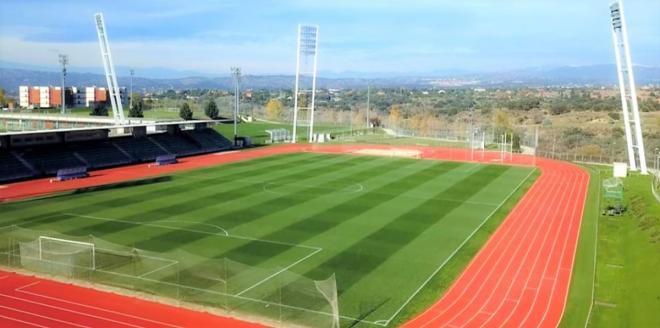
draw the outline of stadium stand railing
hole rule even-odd
[[[44,147],[37,149],[29,149],[22,154],[23,158],[31,163],[44,175],[51,175],[56,174],[59,169],[73,167],[84,166],[85,164],[81,161],[71,152],[66,150],[65,148],[52,146],[54,147]]]
[[[232,142],[212,129],[181,131],[175,134],[162,133],[139,137],[118,137],[101,140],[51,144],[23,147],[0,151],[0,182],[8,182],[42,176],[56,175],[58,170],[76,167],[85,166],[89,169],[96,169],[143,162],[154,162],[158,156],[169,155],[180,157],[232,149]]]
[[[203,149],[206,151],[218,151],[230,149],[232,148],[232,142],[228,139],[222,135],[215,132],[215,131],[208,129],[201,130],[187,131],[183,134],[187,136],[196,143]]]
[[[79,157],[83,159],[90,168],[101,168],[127,164],[132,162],[132,159],[128,157],[116,147],[110,143],[104,142],[96,142],[92,143],[87,143],[71,147]]]
[[[162,134],[158,135],[154,135],[149,137],[153,141],[161,146],[169,152],[173,154],[178,154],[182,156],[192,155],[197,154],[203,153],[205,151],[197,145],[189,141],[185,138],[178,136],[166,134]]]
[[[115,144],[128,153],[134,158],[139,161],[154,161],[157,156],[169,154],[164,150],[147,137],[140,137],[136,138],[130,137],[125,138],[121,138],[113,141]]]
[[[0,151],[0,182],[4,182],[26,178],[33,177],[36,173],[27,166],[14,154],[10,152],[4,151]]]

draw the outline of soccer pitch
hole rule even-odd
[[[360,326],[387,325],[434,274],[443,275],[442,266],[460,247],[532,173],[533,168],[367,156],[297,153],[267,157],[172,175],[142,183],[126,184],[46,198],[0,205],[0,226],[14,225],[38,231],[55,231],[66,236],[94,236],[114,244],[146,250],[153,254],[163,254],[161,265],[141,273],[141,277],[173,282],[171,268],[176,268],[176,283],[208,291],[223,285],[217,292],[248,298],[273,299],[269,283],[279,279],[286,273],[295,273],[314,280],[323,280],[335,274],[342,326],[356,323]],[[222,277],[199,278],[198,271],[206,271],[218,259],[229,259],[252,269],[233,287]],[[187,261],[171,266],[167,259],[176,252],[185,252]]]

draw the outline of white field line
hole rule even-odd
[[[155,269],[145,273],[139,276],[140,277],[144,277],[154,273],[165,269],[174,265],[176,265],[180,263],[177,261],[172,261],[172,262],[168,264]]]
[[[49,328],[49,327],[41,325],[35,323],[22,320],[15,318],[2,315],[0,315],[0,318],[2,318],[16,322],[36,327],[45,328]]]
[[[139,316],[132,315],[127,313],[115,311],[107,309],[71,301],[38,293],[28,291],[24,289],[36,285],[37,284],[32,284],[14,289],[17,292],[52,300],[81,307],[100,311],[143,321],[165,326],[176,328],[183,328],[183,327],[155,320],[149,319]],[[128,323],[126,323],[103,317],[64,308],[59,308],[59,307],[25,299],[20,299],[24,301],[54,308],[61,309],[68,312],[77,313],[87,316],[97,318],[103,320],[117,323],[128,326],[137,327],[141,327]],[[37,283],[41,283],[38,280]]]
[[[343,188],[325,187],[318,185],[314,184],[288,183],[278,183],[271,182],[263,184],[262,191],[268,193],[276,195],[287,195],[287,193],[280,192],[275,190],[268,186],[274,186],[274,188],[285,186],[301,187],[306,189],[308,188],[323,189],[328,190],[332,192],[340,192],[349,194],[358,193],[365,189],[363,185],[359,183],[350,184]]]
[[[456,254],[476,233],[504,204],[508,200],[512,197],[512,196],[529,178],[536,170],[531,170],[529,174],[519,183],[495,209],[474,229],[452,253],[448,256],[414,292],[391,317],[387,320],[387,324],[393,320],[403,309],[428,283]]]
[[[294,244],[276,241],[254,238],[231,234],[227,236],[221,234],[184,228],[180,227],[175,227],[145,222],[139,222],[117,219],[107,218],[95,216],[84,215],[65,212],[60,214],[96,220],[116,222],[120,222],[134,225],[149,226],[166,229],[186,231],[219,237],[221,237],[237,239],[262,242],[287,246],[292,247],[296,247],[315,250],[318,250],[322,248],[298,244]]]
[[[335,314],[325,312],[312,310],[283,304],[279,304],[251,298],[242,296],[237,294],[236,295],[217,292],[209,290],[196,288],[191,286],[176,284],[138,276],[129,275],[98,269],[95,271],[131,278],[183,288],[220,295],[234,297],[245,300],[256,302],[262,304],[279,306],[292,309],[330,316]],[[144,225],[170,229],[175,230],[181,230],[222,237],[222,235],[194,230],[176,228],[152,224],[105,218],[83,215],[72,213],[63,213],[61,214],[79,217],[88,218],[96,220],[100,220],[120,222],[124,222],[137,225]],[[232,238],[264,242],[310,249],[314,251],[303,258],[288,266],[289,268],[297,264],[323,250],[323,248],[303,245],[272,241],[234,235],[231,235],[227,238]],[[341,315],[339,317],[346,320],[382,326],[386,326],[388,324],[377,323],[374,321],[369,321]],[[280,274],[284,270],[279,270],[281,271],[275,274]],[[256,286],[251,286],[250,289]],[[258,283],[260,285],[263,281]],[[248,290],[240,292],[243,293]],[[391,319],[387,321],[389,323]]]
[[[311,188],[325,189],[338,192],[344,192],[348,194],[359,193],[366,189],[361,183],[349,185],[350,188],[356,186],[355,190],[350,190],[346,191],[347,188],[339,189],[341,188],[322,187],[314,185],[295,183],[265,183],[262,188],[263,192],[265,192],[277,195],[284,195],[284,194],[270,188],[269,186],[274,185],[277,187],[282,186],[293,186]],[[488,206],[490,207],[497,206],[500,204],[486,202],[457,200],[449,198],[431,198],[435,200],[465,204],[469,205]],[[413,193],[398,194],[389,192],[377,191],[371,191],[372,194],[381,195],[396,195],[397,197],[410,199],[423,200],[429,200],[429,198]],[[470,169],[468,170],[457,170],[454,172],[471,172],[475,170]],[[476,167],[482,166],[479,163]]]
[[[597,262],[598,242],[599,238],[598,234],[599,230],[600,210],[600,206],[602,182],[601,171],[597,169],[598,175],[598,189],[597,200],[596,223],[596,231],[594,245],[593,271],[591,291],[591,296],[589,310],[585,322],[584,327],[586,328],[590,321],[591,315],[593,308],[595,297],[595,284],[596,278]],[[563,318],[563,312],[562,315]]]
[[[29,315],[30,316],[39,317],[37,318],[47,319],[47,320],[61,323],[72,326],[86,328],[90,326],[81,325],[71,322],[62,320],[47,316],[37,314],[37,313],[20,310],[16,308],[7,307],[0,304],[0,308],[3,308],[11,311]]]
[[[525,250],[523,257],[523,263],[533,249],[530,244],[523,245],[519,243],[515,243],[516,238],[524,240],[531,235],[535,240],[539,233],[545,232],[543,239],[545,241],[550,230],[544,230],[540,228],[546,216],[542,215],[534,215],[535,220],[527,223],[529,224],[512,224],[505,228],[508,230],[501,230],[508,234],[511,238],[501,238],[495,241],[494,245],[490,244],[493,239],[491,238],[481,247],[480,254],[475,255],[471,261],[475,261],[478,255],[488,254],[481,264],[476,265],[477,274],[472,276],[468,282],[468,286],[474,284],[478,287],[477,291],[473,293],[467,304],[456,311],[451,311],[450,316],[446,321],[451,322],[458,316],[462,315],[478,298],[476,295],[486,288],[486,282],[494,273],[497,278],[497,272],[493,271],[493,267],[505,262],[506,266],[502,272],[507,272],[510,267],[516,263],[511,256],[521,250]],[[533,204],[535,199],[530,196],[529,198],[525,197],[527,202],[526,206],[517,208],[519,210],[518,214],[525,216],[532,216],[536,208]],[[434,322],[440,317],[450,312],[451,308],[461,299],[470,288],[465,287],[459,294],[443,311],[435,315],[433,318]],[[490,291],[486,300],[478,310],[483,311],[485,305],[491,300],[496,287],[500,285],[504,276],[500,275],[496,282],[490,286]],[[517,304],[520,300],[512,299],[509,295],[510,291],[513,285],[511,283],[506,291],[504,299],[493,312],[498,312],[508,299]],[[487,276],[479,282],[475,281],[483,271]],[[523,267],[518,267],[512,275],[517,276]],[[560,189],[561,185],[558,184],[553,186],[549,192],[555,189]],[[468,323],[479,313],[474,313],[466,322]],[[428,321],[425,326],[430,325],[433,321]],[[491,259],[496,262],[489,266]],[[491,246],[491,250],[487,252],[487,246]],[[466,274],[467,268],[460,275]],[[505,249],[498,251],[500,246]],[[546,208],[545,214],[550,208]],[[472,262],[470,265],[478,262]],[[482,249],[485,253],[481,253]],[[490,317],[486,322],[490,321]]]
[[[177,224],[182,223],[194,223],[196,224],[203,225],[215,228],[222,231],[223,232],[225,236],[229,236],[229,232],[225,229],[217,225],[201,222],[191,221],[187,220],[185,221],[165,220],[159,220],[156,222],[167,223],[173,223]]]
[[[260,285],[278,275],[285,271],[289,270],[292,267],[304,261],[321,251],[323,249],[319,249],[314,251],[306,256],[298,260],[287,266],[267,277],[253,285],[243,290],[236,294],[234,295],[236,296],[240,296],[246,292]]]
[[[24,302],[33,304],[62,311],[76,314],[93,318],[104,321],[112,322],[120,325],[133,327],[138,328],[142,327],[131,324],[111,319],[86,313],[73,310],[56,306],[43,303],[22,298],[4,294],[0,294],[0,296]],[[33,295],[42,296],[37,294]]]
[[[147,278],[141,278],[136,276],[98,269],[97,271],[112,275],[140,280],[152,283],[165,285],[173,287],[197,291],[203,293],[207,293],[220,296],[225,296],[266,305],[279,306],[285,308],[328,316],[334,316],[334,314],[326,312],[313,310],[290,305],[274,303],[266,301],[243,296],[238,296],[231,294],[205,289],[184,285],[163,281]],[[378,323],[375,321],[370,321],[342,315],[339,315],[339,318],[350,321],[382,326],[387,324]],[[41,295],[39,296],[46,297]]]
[[[49,219],[58,216],[54,214],[53,215],[49,215],[45,217],[30,220],[24,221],[19,222],[21,223],[17,223],[1,226],[0,225],[0,229],[12,227],[17,227],[21,225],[22,224],[26,224],[34,222],[37,222]]]

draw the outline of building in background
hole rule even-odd
[[[32,109],[37,108],[54,108],[62,106],[61,91],[61,87],[43,86],[19,86],[19,107],[26,108]],[[96,103],[101,103],[109,105],[109,93],[107,88],[94,86],[81,88],[73,87],[67,87],[65,90],[66,103],[71,107],[91,107]],[[120,93],[122,104],[126,105],[128,102],[128,96],[126,88],[122,86]]]

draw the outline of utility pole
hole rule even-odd
[[[232,67],[231,72],[234,82],[234,111],[233,115],[234,127],[234,145],[237,145],[238,132],[237,129],[237,122],[239,114],[240,98],[240,85],[241,71],[240,67]]]
[[[472,162],[474,159],[474,129],[474,106],[470,106],[469,110],[470,114],[470,118],[469,137],[470,143],[471,157]]]
[[[366,120],[367,129],[371,128],[370,127],[369,114],[370,116],[370,85],[368,85],[367,100]]]
[[[129,108],[130,110],[133,106],[133,82],[134,70],[132,69],[130,69],[130,82],[129,101]]]
[[[61,114],[66,114],[65,95],[65,80],[67,72],[66,70],[66,66],[68,63],[68,55],[63,54],[59,54],[59,63],[61,64],[62,70],[62,77],[61,98]]]

